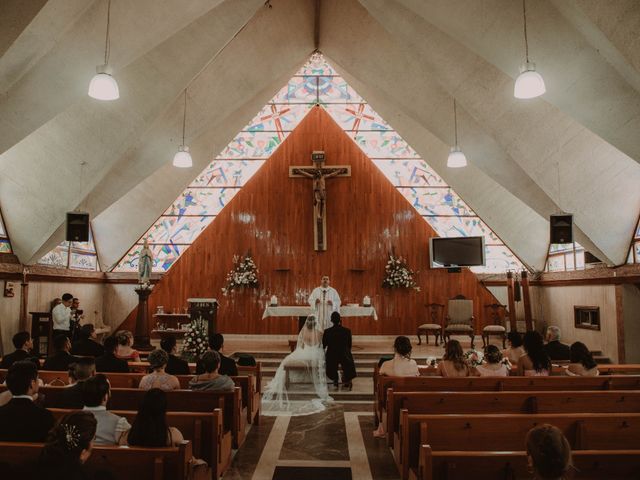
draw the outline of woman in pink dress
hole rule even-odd
[[[494,345],[488,345],[484,350],[484,363],[475,367],[475,374],[479,376],[500,377],[504,377],[509,376],[510,372],[509,366],[503,362],[503,356],[500,350]]]

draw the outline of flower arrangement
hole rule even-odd
[[[208,347],[208,343],[205,320],[200,318],[198,319],[192,320],[185,334],[182,352],[182,356],[189,361],[194,361],[207,351]]]
[[[385,267],[385,277],[382,286],[385,288],[411,288],[417,291],[421,291],[414,279],[414,272],[410,270],[404,258],[397,257],[392,253],[389,255],[389,259]]]
[[[469,367],[475,367],[482,364],[484,356],[481,352],[473,350],[469,350],[463,354],[466,362]]]
[[[243,258],[238,255],[234,255],[233,260],[234,268],[227,274],[226,281],[226,286],[222,288],[222,291],[225,296],[232,290],[243,287],[252,287],[254,288],[258,286],[258,277],[257,279],[258,270],[249,252]]]

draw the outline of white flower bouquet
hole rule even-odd
[[[246,287],[256,288],[259,284],[257,276],[259,272],[249,252],[243,258],[238,255],[234,255],[233,260],[234,266],[232,270],[227,274],[225,287],[222,288],[222,291],[225,296],[230,292],[235,289]]]
[[[405,259],[401,257],[397,257],[392,253],[391,253],[385,267],[385,277],[382,284],[383,288],[400,288],[413,289],[420,292],[420,288],[415,281],[414,278],[415,273],[409,269]]]
[[[189,361],[196,361],[208,348],[208,342],[206,330],[206,325],[204,320],[200,318],[196,320],[192,320],[185,334],[182,352],[182,356]]]

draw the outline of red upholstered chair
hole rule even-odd
[[[442,336],[443,321],[444,305],[437,303],[431,303],[426,305],[427,311],[427,323],[419,325],[417,331],[418,345],[421,345],[421,334],[424,334],[426,338],[426,342],[428,345],[428,338],[430,333],[434,335],[435,339],[435,346],[439,346],[439,340]]]

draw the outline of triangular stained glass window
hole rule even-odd
[[[485,267],[473,267],[474,272],[504,272],[508,270],[523,270],[523,265],[511,251],[475,213],[403,139],[400,135],[367,104],[326,61],[321,54],[316,53],[187,188],[117,264],[112,271],[137,271],[138,259],[143,239],[147,237],[154,254],[154,272],[166,272],[170,267],[264,163],[313,106],[320,104],[376,165],[440,236],[452,237],[481,235],[485,237],[487,263]]]
[[[11,254],[12,252],[11,244],[8,235],[7,231],[4,224],[1,211],[0,212],[0,253],[6,253]]]
[[[38,264],[70,269],[75,270],[96,271],[100,270],[91,228],[89,230],[89,242],[76,242],[64,241],[54,248],[48,253],[38,260]]]

